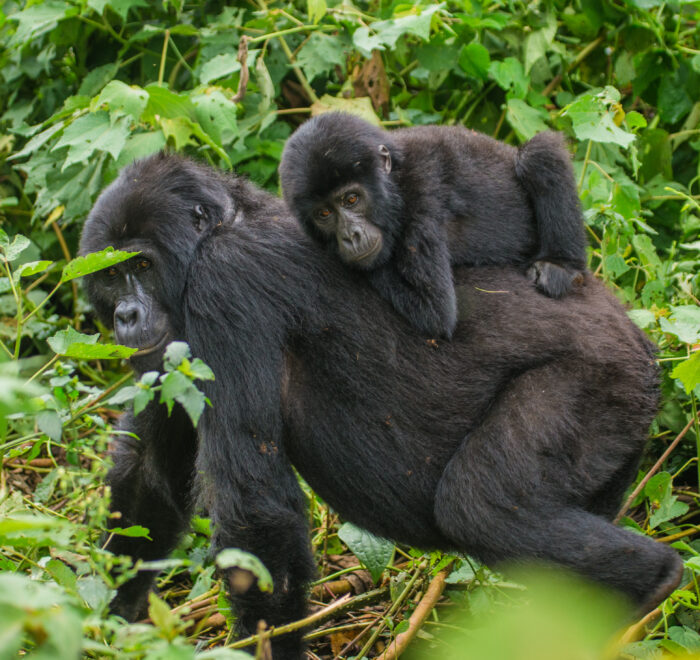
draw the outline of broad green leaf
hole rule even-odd
[[[65,2],[61,2],[54,0],[49,0],[39,4],[35,4],[21,11],[9,15],[6,19],[18,22],[17,30],[11,38],[11,43],[23,43],[53,29],[57,23],[70,16],[76,15],[79,11],[77,7]]]
[[[228,53],[222,53],[215,56],[203,64],[199,73],[199,81],[205,84],[221,78],[227,77],[241,69],[241,65],[237,58],[236,53],[230,52]]]
[[[168,344],[165,351],[163,360],[165,369],[168,371],[172,371],[181,365],[181,363],[191,357],[191,352],[187,343],[180,341],[173,341]]]
[[[79,332],[70,326],[46,339],[49,345],[55,353],[64,354],[71,345],[77,343],[84,345],[92,345],[96,344],[99,338],[99,333],[89,335]]]
[[[538,133],[547,130],[548,127],[544,120],[542,112],[530,106],[523,100],[516,98],[512,98],[507,100],[507,111],[506,115],[509,123],[515,132],[521,140],[528,140]]]
[[[656,320],[654,313],[649,310],[643,309],[636,309],[627,311],[627,314],[632,321],[639,327],[643,329],[654,325]]]
[[[242,569],[251,573],[257,578],[257,585],[260,590],[264,592],[273,592],[273,583],[270,573],[264,565],[255,555],[236,548],[227,548],[218,553],[216,560],[216,565],[222,570],[234,568]]]
[[[629,147],[635,139],[635,135],[624,130],[614,122],[615,112],[606,105],[605,97],[601,95],[585,94],[564,108],[562,115],[567,116],[571,119],[574,132],[578,140],[591,140],[595,142],[616,144],[624,148]],[[611,102],[615,99],[607,99]]]
[[[110,246],[101,251],[92,253],[87,255],[74,258],[64,268],[62,272],[61,281],[64,282],[96,272],[103,269],[120,263],[138,254],[138,251],[131,252],[116,250]]]
[[[53,410],[43,410],[37,414],[37,424],[40,430],[56,442],[60,441],[62,436],[63,423],[57,412]]]
[[[116,161],[122,149],[129,134],[129,125],[124,116],[113,122],[107,112],[99,111],[78,118],[65,129],[61,137],[53,148],[52,152],[67,146],[69,150],[62,167],[63,171],[72,163],[84,163],[96,151],[108,152]]]
[[[156,123],[156,117],[170,119],[186,118],[193,119],[195,116],[194,108],[188,97],[179,95],[167,89],[156,84],[150,84],[145,89],[149,97],[146,109],[144,112],[144,119],[152,123]]]
[[[661,261],[656,251],[656,249],[650,237],[644,234],[635,234],[632,239],[632,243],[638,256],[639,256],[641,263],[645,266],[651,267],[653,273],[656,273],[661,267]]]
[[[179,370],[170,372],[162,378],[162,386],[160,399],[161,403],[165,403],[170,413],[175,402],[182,405],[195,427],[196,427],[200,417],[205,408],[206,398],[203,393],[199,391],[189,378]]]
[[[462,47],[459,56],[458,62],[460,67],[467,75],[477,79],[486,80],[488,76],[489,69],[491,62],[490,55],[487,49],[479,43],[473,42]]]
[[[400,17],[372,23],[370,27],[357,28],[353,34],[353,42],[356,48],[366,57],[371,57],[374,49],[384,50],[384,47],[394,49],[399,38],[404,35],[414,35],[425,41],[429,40],[431,22],[434,14],[444,9],[444,3],[440,3],[421,8],[417,5],[413,5],[408,14]]]
[[[344,68],[350,44],[341,36],[324,34],[320,32],[314,32],[302,47],[296,57],[297,63],[309,81],[332,71],[336,65]]]
[[[492,61],[489,67],[489,73],[500,87],[507,91],[511,90],[514,97],[522,99],[526,96],[529,86],[529,80],[525,73],[522,65],[520,61],[513,57],[508,57],[501,61]]]
[[[681,381],[687,394],[688,394],[700,384],[700,351],[696,351],[688,359],[678,363],[671,373],[672,377],[676,378]]]
[[[104,88],[95,102],[96,109],[105,104],[110,111],[121,111],[132,117],[133,119],[138,120],[143,112],[148,102],[148,93],[144,90],[134,85],[130,86],[118,80],[111,80]]]
[[[78,579],[76,587],[78,593],[92,610],[99,612],[107,605],[113,593],[101,578],[95,575],[88,575]]]
[[[237,124],[237,112],[236,105],[226,98],[222,92],[216,90],[209,93],[200,95],[192,98],[197,121],[205,132],[212,137],[217,144],[224,145],[231,144],[240,134]]]
[[[148,595],[149,604],[148,613],[150,618],[155,626],[159,629],[160,633],[165,639],[172,640],[176,637],[181,624],[179,616],[171,611],[170,607],[153,592]]]
[[[374,581],[377,582],[381,577],[382,573],[392,559],[394,551],[394,545],[391,541],[377,537],[369,532],[350,523],[346,523],[338,530],[338,536],[369,571]]]

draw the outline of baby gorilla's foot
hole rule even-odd
[[[567,267],[543,260],[534,261],[527,271],[527,276],[533,281],[538,290],[550,297],[555,298],[561,298],[583,283],[584,277],[583,272],[572,267]]]

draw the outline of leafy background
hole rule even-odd
[[[126,0],[6,0],[0,3],[0,453],[0,657],[62,658],[85,657],[236,658],[228,631],[231,615],[207,553],[209,520],[200,517],[173,558],[161,563],[160,597],[152,597],[149,622],[129,626],[106,614],[115,585],[134,571],[127,559],[111,557],[99,544],[107,513],[104,452],[121,405],[132,399],[137,407],[159,390],[197,413],[205,405],[192,381],[209,375],[182,346],[174,349],[168,368],[172,383],[129,382],[125,348],[114,345],[87,308],[76,278],[125,256],[104,254],[89,264],[74,259],[81,225],[97,194],[129,161],[164,148],[190,154],[224,169],[233,169],[277,193],[277,167],[286,136],[309,115],[331,108],[352,110],[388,127],[432,123],[465,125],[516,145],[549,126],[564,132],[570,140],[590,240],[589,263],[660,346],[663,401],[624,524],[680,550],[688,566],[682,587],[655,613],[627,630],[609,657],[652,658],[700,652],[698,505],[700,357],[699,271],[700,255],[700,3],[677,0],[557,0],[546,3],[492,0],[435,3],[248,0],[242,3]],[[311,593],[316,605],[348,590],[351,601],[309,634],[315,657],[377,656],[391,639],[413,627],[407,621],[432,583],[447,576],[446,596],[418,633],[414,657],[433,657],[456,646],[445,633],[455,627],[478,630],[458,642],[476,657],[570,658],[573,646],[601,658],[609,630],[589,612],[560,624],[561,609],[538,619],[536,641],[492,627],[509,622],[522,588],[470,560],[396,547],[344,524],[307,488],[313,537],[321,578]],[[225,565],[240,562],[266,577],[251,557],[227,556]],[[551,613],[554,596],[545,590],[541,612]],[[466,603],[470,618],[455,616],[453,603]],[[652,464],[669,448],[662,466],[651,473]],[[148,530],[129,528],[114,533],[145,535]],[[237,57],[242,38],[247,38],[247,57]],[[504,643],[522,641],[506,653]]]

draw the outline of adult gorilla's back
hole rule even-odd
[[[260,556],[276,581],[274,594],[262,594],[235,570],[227,579],[243,632],[251,632],[261,617],[274,626],[303,614],[306,582],[313,576],[302,497],[291,463],[329,504],[347,518],[377,534],[425,548],[457,549],[488,561],[531,558],[554,561],[622,591],[642,609],[664,598],[679,580],[681,562],[671,549],[608,522],[633,476],[657,402],[657,376],[651,345],[599,283],[589,277],[580,292],[558,301],[543,296],[519,273],[503,269],[465,269],[456,273],[463,320],[451,342],[431,342],[418,335],[360,279],[308,244],[279,201],[246,183],[173,156],[157,156],[128,167],[98,201],[86,225],[81,248],[84,253],[110,245],[143,249],[150,280],[136,268],[89,280],[88,294],[106,323],[115,318],[116,339],[150,347],[148,327],[169,327],[167,338],[185,340],[215,371],[216,381],[205,386],[214,408],[206,410],[195,433],[179,410],[169,419],[157,405],[122,425],[141,437],[141,443],[121,441],[110,477],[115,507],[129,523],[149,526],[154,542],[115,537],[109,548],[147,558],[166,555],[186,523],[195,481],[214,520],[217,547],[241,547]],[[150,581],[143,575],[121,589],[114,608],[132,618],[137,616]],[[274,642],[275,657],[299,657],[300,634]],[[153,367],[153,353],[131,360],[137,372]],[[123,299],[144,301],[140,313],[124,313]]]

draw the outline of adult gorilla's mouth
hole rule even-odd
[[[161,337],[161,338],[151,345],[140,349],[129,357],[133,358],[136,357],[140,357],[151,354],[163,348],[169,338],[169,332],[166,331]]]

